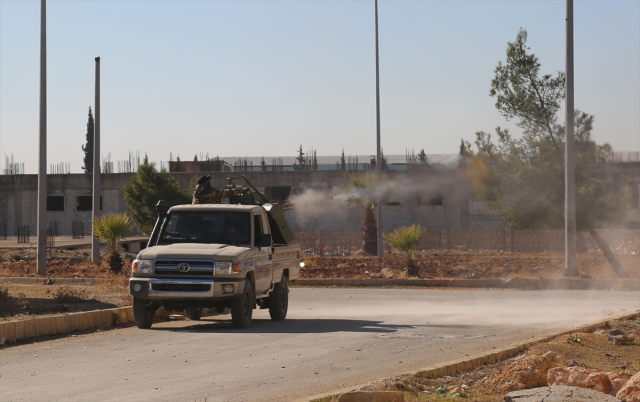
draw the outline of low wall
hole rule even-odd
[[[468,249],[480,249],[503,250],[507,252],[564,252],[564,230],[525,231],[506,229],[476,230],[472,229],[466,230],[428,229],[422,238],[418,249],[454,249],[460,247]],[[303,249],[345,249],[356,250],[362,248],[362,230],[346,230],[340,231],[318,230],[316,231],[294,231],[295,243],[300,244]],[[623,243],[640,237],[640,230],[620,229],[603,229],[598,231],[608,244],[614,249]],[[594,239],[587,233],[578,233],[578,245],[579,251],[599,248]],[[385,241],[385,249],[389,248]]]

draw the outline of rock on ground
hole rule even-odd
[[[640,372],[637,372],[623,387],[623,388],[618,391],[616,395],[617,398],[625,402],[640,402]]]
[[[547,371],[553,366],[553,362],[549,358],[538,356],[526,356],[513,362],[503,369],[496,375],[488,380],[486,386],[499,389],[504,392],[533,388],[547,385]]]
[[[615,395],[624,385],[628,381],[623,376],[617,373],[600,371],[595,369],[588,369],[580,367],[556,367],[550,369],[547,374],[547,379],[548,385],[560,385],[580,387],[595,390],[607,394]]]
[[[576,387],[564,386],[551,386],[510,392],[504,398],[504,402],[583,402],[587,401],[610,402],[620,402],[617,398],[594,390]]]

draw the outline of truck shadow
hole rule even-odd
[[[392,333],[402,330],[424,327],[440,327],[436,325],[413,325],[387,324],[380,321],[341,319],[288,319],[284,321],[275,322],[270,320],[253,320],[251,328],[240,330],[234,328],[230,319],[224,320],[208,317],[194,325],[188,325],[180,328],[172,327],[171,328],[154,326],[152,330],[188,333],[225,333],[274,334],[299,333],[304,334],[308,333],[313,334],[344,332],[375,333],[381,334]]]

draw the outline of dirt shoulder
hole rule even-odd
[[[627,333],[633,332],[640,333],[640,317],[636,315],[634,319],[609,321],[605,327],[590,332],[559,336],[545,342],[537,343],[515,357],[495,363],[486,363],[475,369],[454,375],[433,379],[427,379],[414,375],[401,375],[382,379],[360,390],[367,391],[405,391],[405,401],[427,402],[460,397],[470,401],[495,402],[501,401],[508,392],[520,388],[524,385],[524,389],[547,385],[536,385],[534,376],[529,375],[537,370],[536,363],[542,360],[542,356],[555,356],[552,367],[580,367],[614,373],[627,380],[640,370],[640,336],[636,335],[634,342],[629,345],[617,345],[608,341],[609,330],[615,328],[620,329]],[[334,402],[339,399],[335,396],[319,399],[313,402]],[[542,377],[546,378],[545,369]],[[522,381],[529,382],[522,385]]]
[[[467,279],[504,278],[562,278],[564,269],[564,253],[503,253],[495,252],[443,251],[435,250],[426,254],[416,255],[416,263],[420,270],[420,277],[428,279],[462,278]],[[303,259],[305,266],[301,271],[301,278],[307,279],[326,278],[373,278],[385,268],[391,269],[398,278],[406,277],[404,259],[398,255],[379,257],[355,256],[332,257],[308,256]],[[578,258],[578,267],[582,276],[597,279],[619,279],[600,251],[596,253],[579,253]],[[617,255],[618,259],[633,279],[640,279],[640,255]]]

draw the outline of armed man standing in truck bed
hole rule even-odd
[[[250,189],[247,187],[239,189],[217,189],[211,186],[210,181],[210,175],[200,177],[194,190],[193,195],[192,204],[213,204],[218,202],[222,199],[250,192]]]

